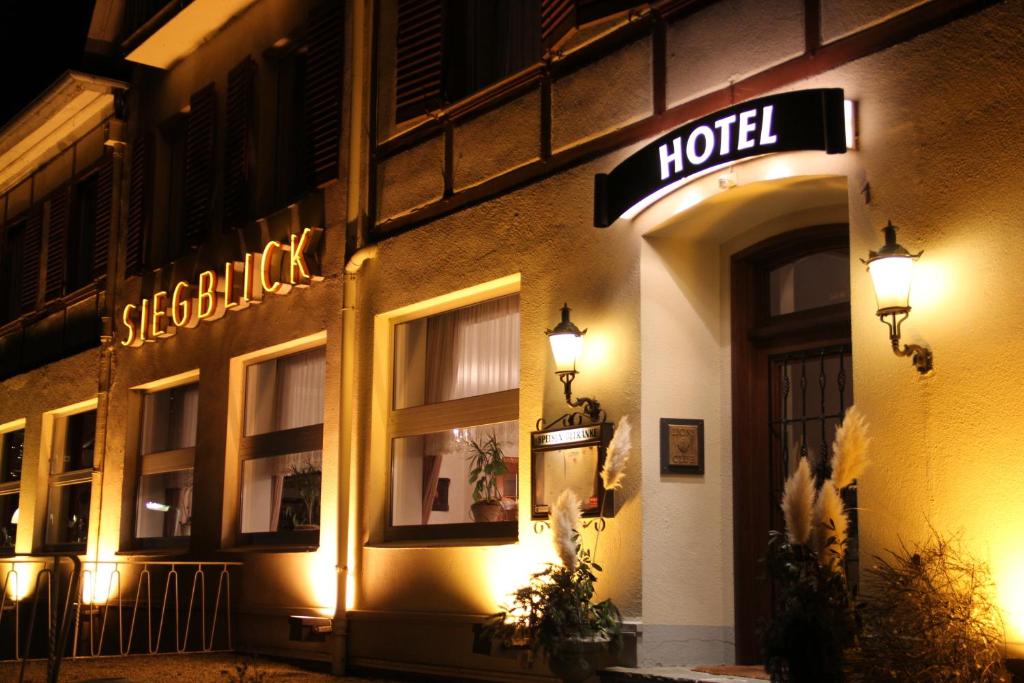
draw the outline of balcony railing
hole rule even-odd
[[[135,561],[81,562],[71,557],[37,559],[2,559],[0,568],[0,660],[47,659],[58,664],[60,659],[114,655],[227,651],[233,649],[231,583],[239,562]]]

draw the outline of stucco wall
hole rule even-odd
[[[370,450],[370,401],[379,401],[380,390],[374,393],[371,349],[387,341],[373,338],[373,316],[515,273],[521,274],[520,309],[521,318],[519,411],[521,500],[518,544],[405,548],[376,543],[362,551],[357,579],[356,609],[370,613],[362,619],[382,619],[382,613],[401,610],[439,614],[402,627],[433,643],[442,635],[434,623],[448,615],[489,613],[546,560],[553,558],[548,534],[536,535],[529,517],[529,433],[540,416],[556,417],[565,411],[560,383],[555,375],[544,330],[556,323],[562,302],[568,302],[578,325],[589,328],[584,359],[574,389],[579,394],[598,397],[612,421],[624,414],[639,422],[639,378],[638,239],[627,233],[595,233],[589,220],[594,165],[589,165],[383,242],[376,259],[369,262],[360,278],[359,372],[360,376],[359,454],[364,467],[361,541],[379,541],[384,517],[388,452]],[[611,596],[629,618],[640,616],[640,454],[636,437],[624,491],[616,497],[618,512],[602,536],[598,560],[605,570],[599,585],[599,597]],[[424,657],[396,640],[386,641],[361,635],[372,626],[359,621],[352,622],[352,656],[413,660]],[[448,646],[430,651],[434,662],[484,668],[514,664],[470,654],[470,627],[462,625],[464,647]]]
[[[860,486],[862,556],[866,561],[904,539],[913,542],[926,538],[929,524],[946,534],[962,533],[966,547],[991,565],[1010,643],[1022,640],[1021,556],[1014,541],[1021,533],[1016,492],[1024,482],[1013,462],[1021,445],[1014,408],[1022,378],[1008,358],[1023,320],[1015,301],[1020,286],[1019,249],[1010,237],[1024,210],[1005,183],[1014,183],[1024,142],[1011,132],[1020,113],[1020,80],[992,76],[1024,68],[1019,50],[1009,69],[1004,59],[1020,41],[1021,4],[1011,2],[787,89],[842,86],[859,107],[860,149],[838,158],[808,153],[780,155],[735,166],[736,190],[719,190],[714,175],[677,190],[637,218],[633,229],[648,234],[641,261],[644,448],[657,445],[655,413],[699,411],[687,417],[708,417],[708,471],[702,482],[665,480],[651,463],[644,469],[644,662],[665,663],[698,662],[714,634],[698,624],[731,624],[731,498],[729,476],[731,413],[729,356],[728,255],[785,228],[784,224],[764,225],[747,215],[756,204],[747,190],[770,178],[833,175],[847,185],[846,209],[851,231],[851,270],[855,398],[873,427],[872,465]],[[881,244],[880,228],[890,217],[900,229],[899,240],[913,251],[923,249],[904,338],[930,346],[936,353],[936,374],[922,380],[907,360],[892,356],[884,326],[877,321],[871,282],[857,259]],[[789,228],[843,217],[835,208],[822,213],[804,196],[805,215],[789,217]],[[679,522],[693,516],[693,507],[709,530],[684,526],[671,538],[662,533],[664,516]],[[683,581],[659,568],[667,565],[696,576]],[[986,304],[972,306],[969,295],[982,292]],[[717,337],[714,301],[719,304]],[[716,446],[715,428],[724,429]]]

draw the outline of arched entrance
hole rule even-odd
[[[784,482],[802,455],[807,457],[819,478],[825,478],[831,437],[853,397],[850,331],[849,233],[847,224],[829,224],[800,228],[769,238],[734,254],[730,260],[731,300],[734,553],[736,656],[739,663],[753,663],[761,660],[757,626],[770,617],[773,599],[771,583],[765,579],[761,562],[767,548],[768,530],[783,528],[779,503]]]

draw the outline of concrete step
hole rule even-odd
[[[611,667],[600,672],[600,683],[761,683],[768,678],[760,669],[753,667],[747,670],[738,669],[727,673],[708,673],[685,667]],[[753,674],[759,677],[750,677],[742,674]]]

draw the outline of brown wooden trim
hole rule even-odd
[[[454,126],[450,120],[446,120],[443,125],[444,160],[443,181],[443,196],[448,197],[454,193]]]
[[[814,53],[820,48],[822,40],[821,33],[821,0],[804,0],[805,51],[809,53]]]
[[[243,460],[252,458],[277,456],[323,449],[323,424],[314,425],[243,437],[239,447],[239,459]]]
[[[445,122],[450,121],[456,124],[479,116],[499,107],[536,88],[542,78],[546,65],[538,63],[530,67],[477,92],[463,100],[422,120],[419,124],[396,133],[385,140],[379,142],[376,146],[378,156],[383,159],[415,146],[441,132]]]
[[[667,26],[662,20],[654,24],[652,39],[652,81],[653,103],[653,114],[657,115],[662,114],[667,108]]]
[[[391,412],[388,423],[388,435],[391,439],[437,432],[455,428],[509,421],[518,419],[519,395],[518,388],[504,391],[396,410]]]
[[[9,495],[16,495],[20,493],[21,480],[0,483],[0,496]]]
[[[850,343],[850,309],[847,303],[781,316],[768,317],[767,272],[779,265],[812,253],[849,248],[849,227],[845,224],[831,224],[797,229],[765,240],[733,255],[730,260],[731,306],[733,482],[734,593],[736,662],[748,664],[760,662],[761,644],[757,634],[757,624],[771,612],[770,586],[765,583],[761,561],[766,548],[773,507],[779,503],[772,496],[769,485],[772,479],[767,430],[752,429],[752,425],[769,425],[768,377],[772,355],[804,349]]]
[[[554,154],[550,158],[532,162],[409,213],[374,225],[371,230],[370,241],[378,241],[514,190],[676,127],[686,122],[728,106],[736,101],[752,98],[825,72],[845,64],[881,51],[995,4],[999,0],[933,0],[890,20],[825,45],[814,54],[804,54],[751,76],[743,80],[601,136]]]
[[[518,521],[504,521],[498,522],[424,525],[392,526],[390,522],[390,507],[389,509],[389,523],[384,532],[384,541],[420,540],[451,541],[450,546],[468,545],[477,539],[505,539],[514,542],[518,537]]]
[[[140,470],[141,475],[152,475],[184,470],[194,468],[195,447],[179,449],[146,454],[141,457]]]
[[[546,72],[541,80],[540,99],[540,156],[541,160],[546,160],[550,159],[552,152],[552,132],[553,128],[552,115],[552,83],[550,73]]]
[[[92,482],[93,468],[84,469],[58,473],[53,473],[49,475],[48,485],[51,487],[62,487]]]

